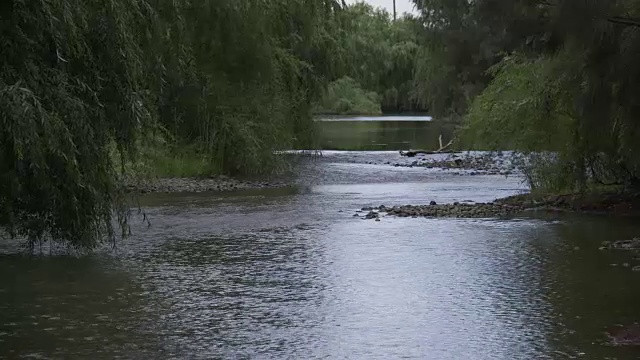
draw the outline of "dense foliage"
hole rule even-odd
[[[640,113],[640,64],[640,4],[634,0],[588,1],[565,0],[535,1],[480,0],[474,1],[415,0],[424,26],[419,61],[416,71],[416,87],[418,96],[436,116],[463,117],[468,113],[462,135],[463,144],[487,149],[508,148],[528,152],[546,150],[554,153],[536,156],[534,171],[545,176],[533,176],[532,186],[551,187],[555,190],[584,189],[589,182],[637,186],[640,175],[640,150],[638,120]],[[563,179],[550,181],[549,176]]]
[[[320,100],[319,99],[314,110],[315,114],[352,115],[366,114],[371,115],[377,115],[382,113],[379,96],[377,93],[370,91],[368,92],[361,88],[360,84],[355,80],[349,77],[344,77],[330,83]]]
[[[415,19],[408,14],[394,21],[389,13],[381,8],[375,8],[363,2],[359,2],[345,8],[337,18],[339,26],[334,30],[338,54],[336,61],[336,88],[345,90],[345,95],[351,95],[361,89],[364,94],[373,92],[377,94],[379,106],[375,107],[387,112],[415,111],[420,109],[413,96],[413,80],[416,57],[418,50],[417,39],[419,27]],[[354,102],[353,98],[340,102],[341,108],[327,107],[328,104],[338,105],[337,102],[325,100],[321,102],[321,112],[330,112],[341,113],[344,106]],[[351,107],[352,112],[371,113],[368,108],[363,108]],[[336,93],[330,89],[327,97],[335,97]],[[365,101],[361,96],[356,102]]]
[[[274,166],[273,150],[304,144],[312,139],[310,111],[311,101],[320,91],[326,78],[332,76],[335,40],[328,35],[340,5],[334,0],[223,0],[207,1],[117,0],[95,1],[63,0],[10,0],[0,2],[0,192],[0,227],[13,235],[28,236],[32,244],[50,237],[78,247],[92,247],[105,238],[114,238],[112,216],[115,208],[124,232],[127,218],[121,202],[118,179],[126,163],[134,163],[142,144],[158,138],[173,144],[190,144],[211,168],[227,172],[253,172]],[[115,148],[119,158],[112,157]]]

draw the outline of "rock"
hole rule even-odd
[[[377,222],[381,221],[379,217],[374,220]]]
[[[636,324],[634,324],[627,326],[618,326],[608,331],[607,335],[613,344],[619,346],[636,346],[640,345],[640,325]]]
[[[372,211],[373,209],[373,207],[365,207],[361,208],[361,211]]]
[[[356,212],[353,216],[353,217],[357,217],[361,215],[357,213]]]
[[[430,204],[431,206],[435,206],[438,204],[434,201],[431,201]]]
[[[377,212],[371,211],[366,215],[365,214],[365,218],[368,219],[374,219],[379,217],[379,214]]]
[[[640,250],[640,239],[636,238],[635,238],[631,240],[626,240],[616,241],[610,244],[609,243],[609,248],[619,250]]]

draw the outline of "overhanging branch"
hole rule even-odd
[[[640,28],[640,20],[624,17],[614,17],[607,19],[609,22],[617,24],[621,24],[623,25],[636,27]]]

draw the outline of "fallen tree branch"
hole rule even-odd
[[[442,144],[442,135],[440,135],[439,138],[439,143],[440,147],[439,149],[434,151],[418,150],[410,150],[406,152],[402,151],[400,151],[400,155],[402,156],[413,157],[419,154],[424,154],[429,155],[434,154],[453,153],[453,151],[447,149],[452,146],[455,140],[455,138],[451,139],[451,141],[445,145]]]

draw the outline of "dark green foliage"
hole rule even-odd
[[[365,3],[356,3],[345,8],[338,16],[339,25],[334,31],[333,36],[336,42],[339,59],[335,70],[336,80],[345,77],[352,78],[367,92],[374,92],[379,95],[379,103],[382,109],[389,112],[409,111],[418,110],[417,104],[413,97],[413,72],[418,48],[417,43],[418,25],[414,18],[406,16],[394,21],[388,13],[381,9],[376,9]]]
[[[640,178],[640,153],[638,121],[640,114],[640,65],[640,4],[630,0],[598,1],[557,0],[540,2],[526,1],[486,0],[472,2],[462,1],[415,0],[425,25],[423,55],[417,69],[417,94],[436,114],[460,118],[470,111],[460,138],[469,145],[485,149],[506,148],[527,151],[553,150],[556,155],[535,162],[555,170],[539,172],[553,188],[563,187],[568,190],[585,188],[588,182],[637,186]],[[561,177],[563,181],[549,180],[551,176]]]
[[[244,0],[187,1],[135,0],[80,1],[76,0],[9,0],[0,3],[0,226],[14,235],[28,236],[32,243],[52,238],[79,248],[91,248],[106,238],[115,239],[112,224],[114,209],[125,234],[127,217],[121,201],[119,178],[126,163],[136,163],[141,143],[159,136],[174,144],[187,144],[207,162],[202,167],[222,172],[253,172],[266,171],[276,165],[274,150],[306,145],[313,140],[310,105],[333,72],[331,32],[339,6],[334,0]],[[112,151],[115,146],[119,155],[116,161]]]
[[[320,114],[369,115],[376,115],[381,114],[380,102],[379,95],[373,92],[365,92],[353,78],[345,77],[330,83],[314,111],[315,113]]]
[[[82,1],[4,1],[0,17],[0,209],[0,225],[14,235],[27,235],[31,241],[42,240],[45,235],[64,240],[77,247],[89,247],[105,235],[113,236],[111,224],[113,210],[119,202],[112,163],[106,146],[113,140],[124,152],[135,140],[139,128],[150,119],[146,106],[141,52],[136,27],[148,14],[137,0],[86,3]]]

